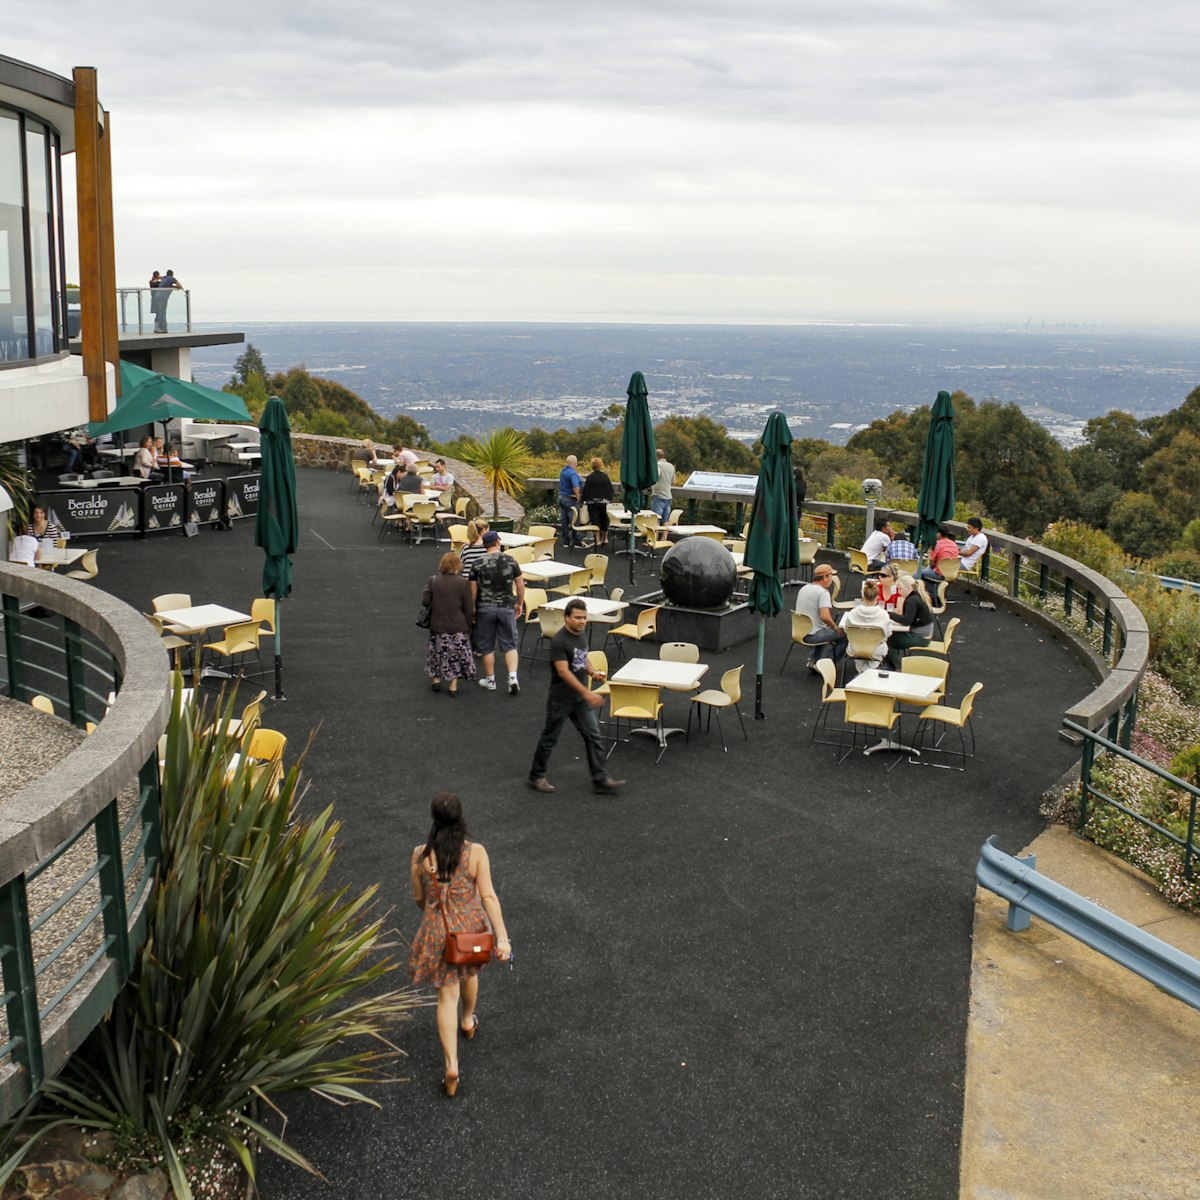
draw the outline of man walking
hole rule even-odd
[[[675,477],[675,466],[667,460],[663,450],[656,450],[658,477],[651,492],[650,505],[659,518],[660,522],[664,522],[669,518],[673,501],[672,489]]]
[[[469,576],[472,598],[476,608],[475,649],[482,657],[484,673],[478,681],[480,687],[495,692],[495,648],[497,641],[504,656],[508,677],[508,693],[515,696],[519,694],[517,620],[522,613],[525,587],[519,564],[509,556],[501,552],[499,534],[490,530],[482,537],[485,555],[472,565]]]
[[[560,473],[559,486],[560,521],[560,544],[565,549],[573,546],[582,546],[582,540],[574,531],[575,512],[581,500],[582,488],[582,481],[577,469],[577,457],[573,454],[567,456],[564,467]]]
[[[593,789],[598,794],[610,794],[619,790],[625,781],[608,778],[606,756],[598,725],[597,712],[603,705],[603,697],[589,689],[589,677],[603,681],[605,672],[593,670],[588,660],[588,644],[585,634],[587,611],[583,600],[577,597],[569,601],[565,611],[564,626],[552,639],[550,645],[551,673],[545,724],[536,748],[528,780],[531,789],[548,794],[556,790],[546,778],[547,763],[568,718],[578,730],[584,742]]]

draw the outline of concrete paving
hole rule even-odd
[[[427,832],[430,796],[446,786],[462,794],[474,834],[488,846],[516,953],[516,969],[484,972],[481,1035],[464,1051],[458,1100],[444,1101],[432,1011],[399,1030],[406,1080],[379,1092],[380,1109],[340,1108],[307,1096],[286,1099],[290,1134],[329,1181],[264,1161],[263,1194],[291,1199],[437,1194],[448,1186],[485,1197],[879,1197],[936,1200],[958,1196],[975,896],[973,869],[982,842],[995,833],[1004,849],[1027,845],[1042,831],[1038,801],[1075,756],[1057,736],[1058,715],[1092,686],[1085,670],[1049,635],[1010,613],[955,605],[964,622],[953,653],[952,699],[979,679],[978,754],[964,774],[854,756],[838,767],[833,749],[808,744],[820,689],[796,652],[783,678],[777,673],[790,638],[786,617],[768,623],[765,721],[753,721],[753,642],[712,657],[709,681],[742,662],[749,741],[727,720],[728,754],[715,734],[673,743],[658,767],[645,746],[618,745],[610,766],[630,783],[618,799],[591,796],[577,737],[568,729],[550,765],[556,796],[537,796],[524,785],[543,710],[546,667],[528,671],[518,698],[468,687],[458,700],[431,693],[423,673],[426,634],[414,625],[419,590],[444,548],[380,541],[345,474],[299,471],[302,536],[293,597],[283,608],[286,702],[269,705],[264,723],[288,734],[291,755],[320,726],[307,766],[306,807],[335,802],[344,826],[334,877],[356,887],[379,882],[401,954],[419,919],[408,892],[407,856]],[[100,583],[142,609],[165,590],[245,609],[259,589],[261,562],[248,520],[229,532],[108,542],[100,553]],[[685,723],[687,698],[668,697],[668,723]],[[625,559],[614,559],[609,583],[624,583]]]

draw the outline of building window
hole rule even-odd
[[[56,131],[26,114],[0,108],[0,365],[52,356],[68,348],[64,322],[61,216],[56,181],[59,141]]]

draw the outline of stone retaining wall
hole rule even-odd
[[[350,471],[353,452],[362,446],[361,439],[293,433],[291,439],[296,466],[333,470]],[[490,517],[492,510],[491,490],[481,473],[465,463],[446,457],[447,468],[454,477],[453,499],[469,496],[474,503],[469,511],[472,516],[484,510]],[[524,523],[525,511],[520,504],[501,491],[499,501],[500,518],[511,519],[518,528]],[[429,451],[415,450],[419,458],[426,461],[432,461],[438,456]],[[377,455],[386,455],[393,447],[377,442],[375,448]]]

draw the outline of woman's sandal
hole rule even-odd
[[[448,1073],[443,1077],[443,1088],[446,1096],[452,1098],[456,1095],[457,1090],[461,1077],[460,1073],[452,1075]]]
[[[473,1023],[469,1028],[460,1024],[460,1030],[463,1037],[467,1040],[473,1040],[479,1028],[479,1018],[477,1012],[473,1016]]]
[[[441,680],[434,680],[431,684],[431,690],[434,692],[440,692],[441,688]]]

